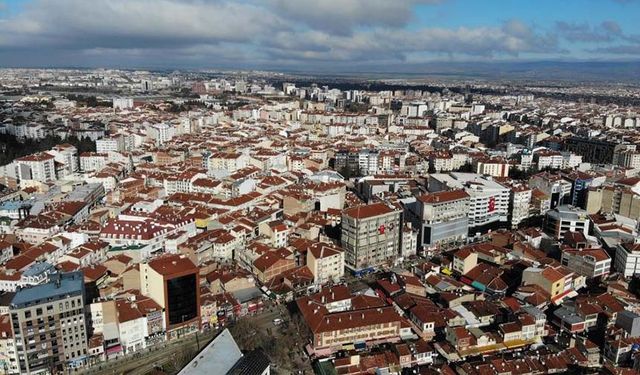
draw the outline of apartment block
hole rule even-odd
[[[87,355],[87,337],[84,306],[85,300],[84,278],[82,272],[54,274],[47,283],[23,289],[18,290],[11,302],[9,309],[16,345],[17,356],[20,373],[33,374],[49,373],[82,365]]]
[[[395,205],[382,202],[346,209],[342,215],[342,246],[345,250],[345,262],[348,267],[354,270],[360,270],[379,266],[396,258],[399,254],[400,247],[402,210]]]

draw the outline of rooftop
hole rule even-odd
[[[53,276],[50,281],[44,284],[34,286],[27,288],[19,289],[11,302],[12,307],[21,308],[30,305],[35,305],[60,299],[73,295],[78,295],[84,293],[84,278],[82,272],[71,272],[69,273],[59,273]]]

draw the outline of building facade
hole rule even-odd
[[[82,365],[87,355],[87,337],[84,306],[85,302],[84,278],[82,272],[73,272],[53,275],[48,283],[18,290],[11,302],[9,310],[16,343],[16,351],[20,373],[32,374],[49,373]]]
[[[184,334],[200,329],[199,272],[198,268],[187,256],[172,254],[166,254],[157,257],[145,263],[140,263],[141,291],[143,295],[150,297],[165,311],[166,330],[170,338],[176,338]]]
[[[345,250],[345,264],[353,270],[360,270],[381,265],[397,257],[399,253],[401,233],[401,220],[402,210],[391,204],[381,202],[363,206],[355,207],[344,211],[342,217],[342,246]]]

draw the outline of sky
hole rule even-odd
[[[640,0],[0,0],[0,67],[107,67],[130,68],[284,69],[307,70],[378,69],[390,66],[413,66],[433,62],[484,62],[589,61],[640,61]]]

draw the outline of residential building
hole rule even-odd
[[[592,248],[582,249],[562,248],[561,263],[562,265],[587,278],[603,277],[609,274],[611,267],[611,259],[605,250],[601,248]]]
[[[47,152],[42,152],[15,159],[16,171],[16,176],[22,181],[27,181],[31,180],[44,183],[56,180],[57,178],[55,171],[55,157]]]
[[[558,239],[562,238],[567,231],[589,233],[590,221],[586,211],[582,209],[567,205],[561,205],[547,212],[545,218],[544,231],[555,238]]]
[[[462,275],[466,274],[474,268],[478,263],[478,255],[475,251],[474,253],[469,247],[465,247],[454,253],[453,257],[452,270],[457,272]]]
[[[640,273],[640,241],[636,239],[634,242],[627,242],[618,244],[616,248],[614,267],[616,271],[617,271],[625,277],[632,277]]]
[[[9,309],[16,345],[16,351],[20,373],[33,374],[57,371],[82,365],[87,355],[87,337],[84,306],[85,302],[84,278],[81,272],[59,273],[53,276],[50,281],[44,284],[18,290],[12,299]]]
[[[307,250],[306,265],[314,276],[314,283],[321,285],[330,281],[337,282],[344,276],[344,271],[345,255],[343,250],[330,244],[318,242],[311,245]]]
[[[401,220],[402,210],[391,203],[378,202],[372,204],[350,208],[343,211],[341,222],[342,226],[342,246],[345,251],[345,262],[348,267],[354,270],[360,270],[379,266],[394,259],[399,255],[401,232]]]

